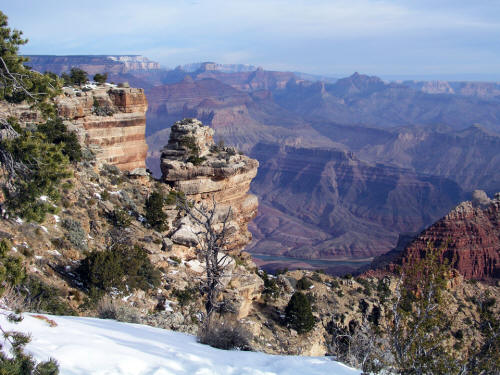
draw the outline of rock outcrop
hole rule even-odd
[[[460,204],[448,214],[420,234],[403,252],[401,262],[404,264],[413,262],[425,255],[428,248],[428,243],[433,243],[436,248],[444,247],[442,256],[450,261],[453,267],[457,269],[464,277],[481,280],[496,278],[500,278],[500,193],[496,194],[494,199],[488,200],[484,193],[475,192],[473,201],[467,201]]]
[[[121,169],[131,171],[138,168],[145,168],[145,160],[147,153],[147,145],[145,141],[145,136],[147,101],[143,90],[135,88],[121,88],[110,85],[95,87],[89,87],[83,91],[71,88],[64,88],[64,94],[56,99],[59,115],[66,120],[69,128],[76,131],[80,138],[81,142],[93,149],[99,162],[115,165]]]
[[[231,239],[231,248],[240,249],[250,241],[251,235],[247,228],[247,224],[257,213],[258,200],[256,196],[248,193],[251,181],[257,175],[258,161],[237,153],[234,148],[214,145],[213,137],[213,130],[195,119],[187,119],[176,123],[172,126],[169,142],[162,152],[161,161],[162,179],[177,190],[183,192],[187,198],[196,202],[204,202],[211,206],[214,199],[221,211],[221,212],[231,207],[233,213],[230,225],[234,233]]]

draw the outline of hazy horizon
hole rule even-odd
[[[356,72],[378,76],[384,79],[430,79],[500,81],[500,46],[497,39],[500,31],[500,4],[485,0],[472,3],[461,0],[443,0],[438,3],[430,1],[390,0],[288,0],[242,0],[228,3],[220,0],[176,1],[149,0],[138,3],[130,0],[104,2],[91,0],[81,4],[68,2],[62,7],[58,1],[20,0],[2,5],[1,10],[8,16],[10,26],[22,30],[30,42],[21,48],[21,53],[29,55],[143,55],[168,67],[203,61],[214,61],[220,63],[241,63],[261,66],[266,70],[295,71],[334,77],[344,77]]]

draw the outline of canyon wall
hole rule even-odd
[[[103,86],[83,91],[71,88],[64,88],[64,94],[56,98],[57,108],[60,116],[66,120],[69,128],[76,131],[80,138],[81,142],[88,146],[95,152],[98,162],[115,165],[121,169],[130,171],[137,168],[145,168],[145,160],[147,153],[147,145],[145,141],[145,136],[147,101],[143,90],[135,88],[122,88],[110,86]]]

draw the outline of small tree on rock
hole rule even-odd
[[[167,229],[167,225],[166,222],[167,216],[163,210],[164,203],[165,199],[162,193],[158,191],[154,191],[147,199],[145,203],[145,216],[148,223],[151,227],[160,232],[161,232]]]
[[[70,79],[72,84],[80,86],[83,84],[88,82],[88,76],[87,72],[79,68],[73,67],[70,71]]]
[[[310,331],[314,326],[315,322],[313,317],[310,303],[306,295],[300,292],[295,292],[292,296],[285,310],[285,321],[287,325],[294,329],[299,333],[304,333]]]
[[[103,73],[103,74],[98,73],[94,75],[93,80],[97,83],[102,85],[103,84],[107,81],[108,75],[107,73]]]

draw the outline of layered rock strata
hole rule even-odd
[[[447,215],[425,230],[412,242],[407,246],[403,252],[400,263],[410,264],[423,257],[428,250],[430,243],[442,252],[442,257],[448,259],[454,268],[458,270],[464,277],[481,280],[496,278],[500,278],[500,193],[495,194],[495,198],[490,200],[484,193],[475,191],[472,201],[467,201],[460,204]]]
[[[257,175],[258,161],[237,153],[234,148],[214,145],[213,136],[213,130],[195,119],[187,119],[176,123],[172,126],[169,142],[162,151],[161,160],[162,179],[177,190],[183,192],[188,199],[200,203],[206,203],[210,208],[214,199],[221,213],[226,212],[229,206],[233,213],[230,223],[232,232],[230,248],[240,249],[250,241],[251,235],[247,228],[247,224],[257,213],[258,200],[256,196],[248,193],[251,181]],[[175,240],[175,235],[171,238]]]
[[[65,87],[63,95],[56,99],[59,115],[67,121],[69,128],[76,131],[80,138],[81,142],[95,150],[97,162],[115,165],[121,169],[130,171],[139,168],[145,168],[145,160],[147,153],[147,145],[145,141],[145,136],[147,101],[143,90],[136,88],[121,88],[110,85],[95,87],[90,87],[85,90],[79,90]]]

